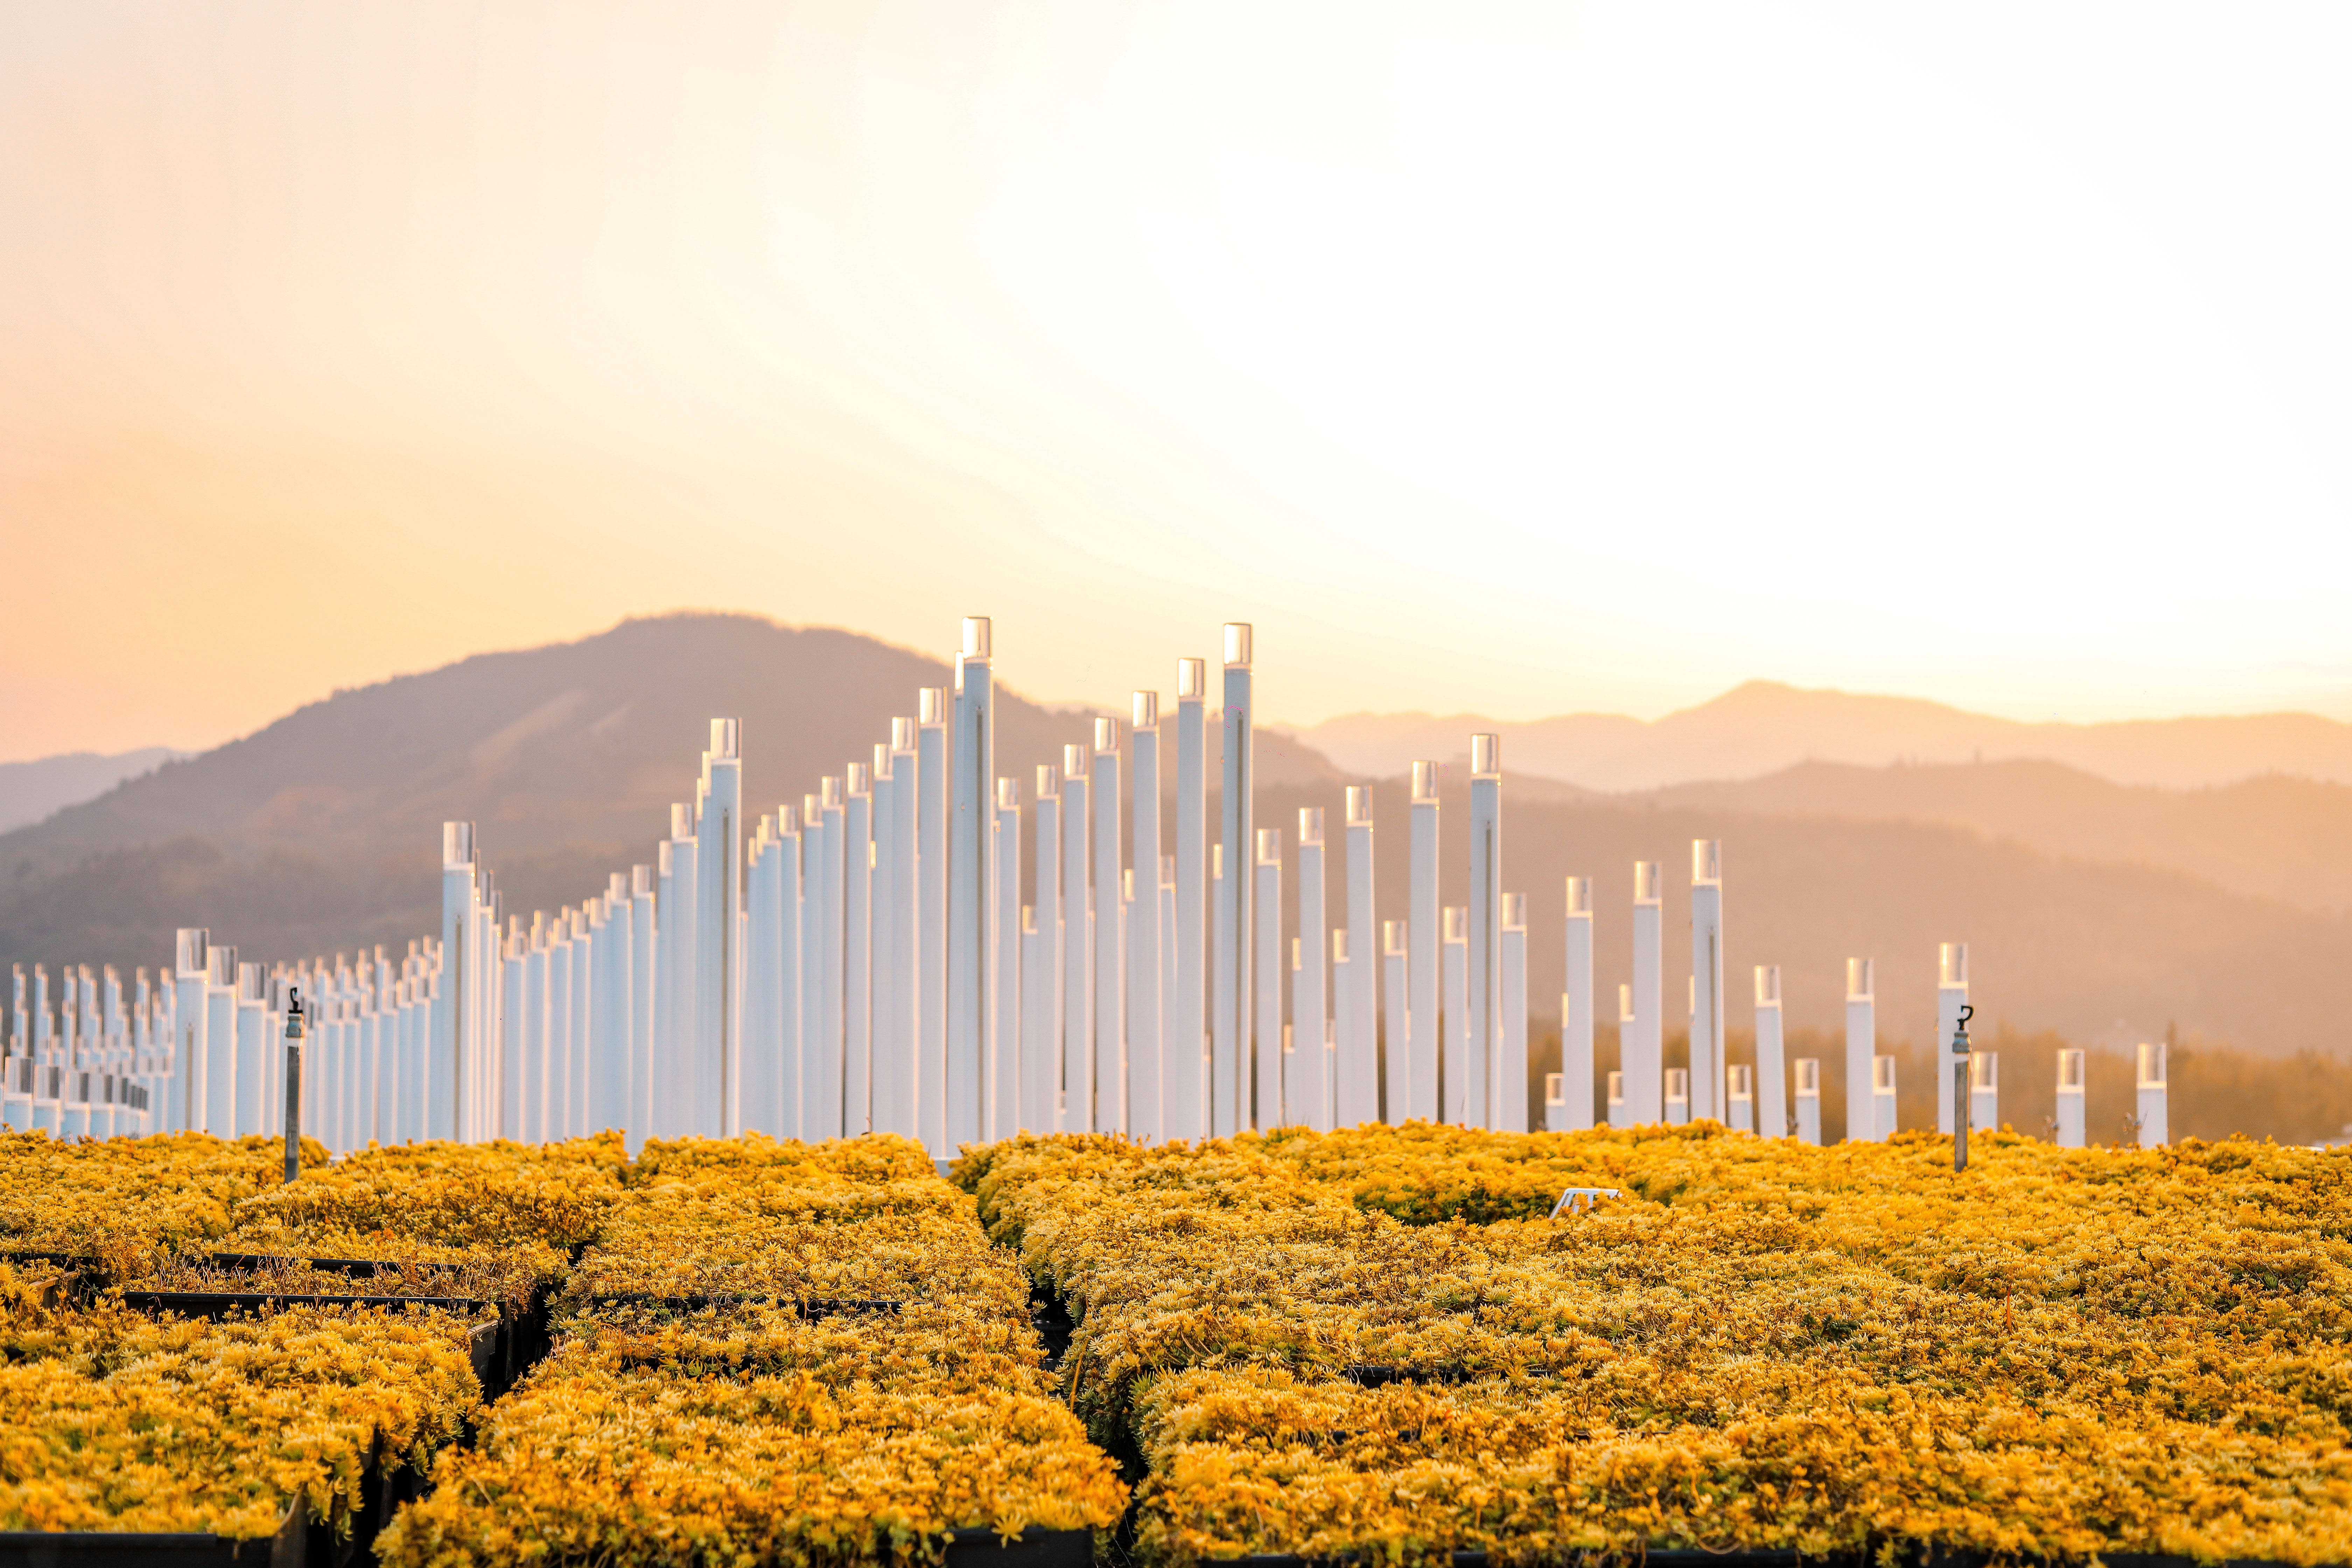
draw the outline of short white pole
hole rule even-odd
[[[2137,1105],[2136,1129],[2139,1146],[2146,1148],[2168,1144],[2168,1047],[2166,1042],[2141,1042],[2137,1050],[2136,1098]]]
[[[1818,1146],[1822,1142],[1819,1058],[1797,1058],[1793,1065],[1794,1076],[1795,1132],[1800,1142]]]
[[[1871,1140],[1881,1135],[1875,1122],[1874,1079],[1875,1046],[1873,960],[1851,957],[1847,963],[1846,1005],[1846,1058],[1847,1100],[1845,1138],[1849,1141]]]
[[[1565,883],[1566,898],[1564,989],[1561,999],[1561,1096],[1557,1110],[1547,1106],[1547,1127],[1552,1131],[1581,1131],[1593,1127],[1594,1042],[1597,1014],[1593,959],[1592,886],[1589,878],[1568,877]]]
[[[2084,1148],[2086,1142],[2087,1121],[2085,1111],[2085,1052],[2082,1048],[2069,1047],[2058,1050],[2056,1067],[2054,1134],[2057,1146],[2066,1148]]]
[[[1783,1137],[1790,1133],[1783,1058],[1784,1041],[1780,966],[1759,965],[1754,968],[1757,1131],[1764,1137]]]

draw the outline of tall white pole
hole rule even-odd
[[[1381,991],[1383,1012],[1381,1020],[1383,1070],[1382,1120],[1389,1125],[1402,1125],[1412,1116],[1409,1059],[1406,1041],[1410,1040],[1409,936],[1405,921],[1385,921],[1381,922],[1381,964],[1383,973]]]
[[[672,939],[671,972],[673,997],[667,1022],[667,1037],[657,1042],[656,1089],[657,1126],[661,1135],[674,1140],[693,1133],[696,1107],[694,1093],[698,1012],[704,990],[698,983],[704,946],[713,936],[705,928],[698,808],[707,805],[707,792],[698,782],[696,804],[674,805],[672,867],[677,928]]]
[[[2138,1146],[2145,1148],[2168,1145],[2168,1047],[2166,1042],[2141,1042],[2137,1047],[2136,1063],[2136,1126]]]
[[[1634,1125],[1652,1125],[1663,1121],[1663,931],[1662,881],[1659,863],[1641,861],[1634,866],[1633,941],[1632,997],[1633,1022],[1621,1048],[1628,1110]]]
[[[1062,901],[1059,775],[1054,765],[1039,764],[1035,771],[1034,865],[1034,902],[1024,938],[1031,966],[1023,980],[1024,1016],[1022,1131],[1038,1135],[1062,1131],[1061,1100],[1065,1086],[1062,1060]]]
[[[1817,1058],[1798,1058],[1794,1063],[1795,1132],[1800,1142],[1819,1146],[1822,1141],[1822,1124],[1820,1086],[1820,1063]]]
[[[894,1028],[894,997],[898,994],[895,910],[897,846],[895,842],[897,781],[890,745],[876,742],[871,751],[870,803],[871,866],[868,892],[868,1051],[870,1123],[876,1132],[901,1131],[900,1095],[910,1086],[898,1071]]]
[[[873,862],[871,781],[867,765],[853,763],[846,765],[843,815],[843,1077],[845,1136],[858,1136],[872,1131],[871,1035],[872,974],[871,969]]]
[[[434,1014],[433,1050],[427,1067],[427,1139],[453,1139],[458,1129],[460,1067],[468,1041],[462,1037],[473,995],[467,986],[472,944],[476,847],[473,823],[444,822],[441,938],[446,974]]]
[[[747,851],[749,864],[745,877],[746,929],[743,948],[742,1047],[736,1111],[740,1131],[775,1136],[775,1076],[779,1064],[775,1019],[777,974],[772,962],[777,941],[774,889],[778,860],[773,817],[763,815],[755,823]],[[598,954],[599,1004],[595,1021],[601,1035],[605,1009],[605,955]]]
[[[1218,887],[1216,988],[1219,1014],[1214,1021],[1213,1130],[1221,1137],[1249,1124],[1252,1102],[1250,1045],[1254,1021],[1252,981],[1253,939],[1251,868],[1255,845],[1253,745],[1252,627],[1245,623],[1225,624],[1222,725],[1221,845],[1223,874]]]
[[[917,843],[919,982],[917,991],[918,1064],[916,1080],[920,1107],[920,1138],[937,1158],[949,1152],[946,1117],[948,872],[949,849],[948,710],[944,688],[919,689]]]
[[[1283,982],[1288,967],[1283,961],[1281,929],[1282,835],[1278,828],[1256,828],[1253,898],[1249,900],[1255,919],[1255,944],[1249,969],[1254,973],[1255,1016],[1251,1034],[1255,1038],[1255,1071],[1244,1083],[1244,1121],[1263,1131],[1288,1124],[1297,1120],[1295,1110],[1284,1104]]]
[[[1168,1035],[1163,1046],[1163,1128],[1166,1138],[1198,1142],[1209,1133],[1208,1109],[1201,1100],[1202,1067],[1207,1041],[1205,960],[1208,900],[1206,805],[1205,660],[1181,658],[1178,662],[1177,756],[1174,876],[1175,895],[1173,991]]]
[[[1969,991],[1968,950],[1966,942],[1942,942],[1938,948],[1937,1019],[1931,1059],[1941,1065],[1950,1054],[1950,1043],[1959,1026],[1961,1007],[1967,1005]],[[1954,1132],[1954,1075],[1947,1068],[1935,1073],[1937,1083],[1937,1126],[1940,1133],[1948,1137]]]
[[[1025,1038],[1022,1024],[1024,950],[1021,892],[1021,813],[1017,780],[1003,777],[996,779],[995,844],[993,853],[996,941],[993,1048],[989,1067],[990,1085],[984,1136],[992,1141],[1013,1135],[1020,1124],[1021,1076]]]
[[[568,1111],[572,1083],[569,1041],[572,1014],[572,963],[573,952],[568,911],[559,911],[550,924],[546,964],[546,993],[545,1089],[541,1139],[552,1142],[571,1135]]]
[[[1466,945],[1468,993],[1465,1036],[1467,1052],[1464,1116],[1468,1125],[1493,1128],[1503,1125],[1496,1102],[1499,1095],[1501,959],[1501,873],[1502,831],[1498,741],[1493,733],[1471,736],[1470,841]]]
[[[899,1085],[894,1095],[897,1120],[891,1130],[910,1138],[921,1137],[921,1053],[919,1049],[921,979],[920,853],[919,840],[921,796],[919,725],[913,717],[893,717],[891,748],[893,842],[891,911],[893,965],[889,1005],[891,1061]]]
[[[1436,763],[1417,760],[1412,763],[1410,816],[1410,872],[1407,938],[1410,947],[1406,1058],[1409,1116],[1433,1121],[1439,1120],[1438,1084],[1439,1030],[1441,1008],[1439,965],[1442,929],[1439,904],[1439,807]]]
[[[1782,1137],[1788,1134],[1782,1003],[1779,965],[1758,965],[1754,970],[1757,1131],[1765,1137]]]
[[[630,995],[632,933],[635,911],[626,874],[614,872],[609,878],[594,967],[597,993],[592,1016],[592,1049],[588,1078],[591,1099],[587,1130],[592,1132],[625,1128],[628,1117]],[[772,966],[763,964],[761,990],[772,1019],[773,1005]],[[773,1047],[763,1038],[758,1049],[762,1069],[773,1078]],[[767,881],[772,883],[775,856],[772,839],[767,845]],[[762,824],[763,837],[772,835],[772,825]],[[772,932],[772,913],[767,929]]]
[[[2080,1149],[2085,1145],[2087,1123],[2085,1101],[2085,1053],[2082,1048],[2069,1047],[2058,1050],[2056,1068],[2056,1098],[2053,1133],[2057,1147]]]
[[[206,1038],[209,1046],[204,1130],[222,1138],[236,1137],[235,1096],[237,1068],[236,1025],[236,949],[215,945],[208,950],[212,963],[205,984]]]
[[[1701,839],[1692,843],[1692,955],[1694,987],[1689,1053],[1691,1081],[1691,1115],[1694,1120],[1725,1120],[1727,1040],[1723,948],[1724,930],[1719,840]]]
[[[1297,933],[1293,942],[1298,957],[1292,1004],[1293,1051],[1286,1062],[1285,1099],[1292,1118],[1322,1131],[1332,1129],[1333,1109],[1329,1100],[1330,1074],[1326,1047],[1328,1008],[1325,963],[1328,947],[1326,902],[1325,813],[1322,807],[1301,807],[1298,813],[1298,871]]]
[[[591,926],[592,906],[579,906],[572,911],[573,957],[570,1083],[571,1092],[565,1119],[572,1136],[587,1132],[588,1100],[589,1036],[593,1015],[593,995],[591,969],[594,952],[593,931]]]
[[[1874,962],[1866,958],[1849,958],[1847,964],[1846,1005],[1846,1061],[1847,1096],[1845,1137],[1848,1142],[1879,1139],[1889,1130],[1876,1127],[1874,1063],[1875,1053]]]
[[[815,1035],[808,1046],[812,1087],[811,1101],[803,1110],[807,1137],[822,1140],[844,1136],[843,1049],[843,846],[845,837],[840,778],[821,776],[811,851],[813,937],[815,973],[809,981],[815,1001]]]
[[[1063,750],[1060,822],[1064,839],[1059,862],[1062,877],[1062,1016],[1065,1085],[1064,1130],[1077,1132],[1092,1131],[1096,1124],[1095,1102],[1097,1087],[1095,1077],[1092,940],[1095,923],[1088,866],[1090,816],[1090,778],[1086,747],[1066,743]]]
[[[1128,1131],[1143,1142],[1160,1142],[1163,1134],[1161,1040],[1164,1008],[1161,978],[1160,736],[1157,692],[1139,690],[1132,694],[1129,797],[1129,860],[1137,893],[1130,906],[1126,944]]]
[[[1374,847],[1373,795],[1370,786],[1348,786],[1345,793],[1347,877],[1346,926],[1349,941],[1348,1003],[1339,1034],[1336,1079],[1338,1096],[1337,1119],[1343,1126],[1380,1121],[1379,1037],[1378,1008],[1380,954],[1373,879]]]
[[[1124,1018],[1121,848],[1121,810],[1118,721],[1097,717],[1093,723],[1092,787],[1090,791],[1094,891],[1093,987],[1096,1094],[1092,1131],[1104,1133],[1127,1130],[1126,1057],[1123,1035]]]
[[[629,1016],[627,1145],[632,1157],[641,1151],[651,1126],[655,1027],[659,1016],[656,983],[657,970],[656,892],[654,867],[639,863],[631,868],[631,993]],[[509,1107],[502,1119],[509,1127],[520,1127],[519,1097],[521,1080],[519,1023],[523,988],[519,978],[512,985],[507,1015],[518,1024],[509,1026]],[[515,953],[509,952],[509,968],[519,968]]]
[[[173,975],[172,1064],[158,1129],[166,1132],[203,1130],[205,1098],[206,1048],[205,988],[209,967],[209,931],[204,928],[177,928]],[[31,1048],[22,966],[16,971],[15,1031],[19,1055],[37,1064],[38,1057]]]
[[[948,1009],[945,1147],[933,1150],[935,1159],[950,1158],[961,1145],[979,1140],[985,1037],[990,1023],[991,910],[989,907],[993,714],[991,622],[985,617],[965,617],[957,669],[951,792],[949,899]]]
[[[1494,1125],[1501,1131],[1521,1133],[1529,1131],[1528,1100],[1530,1090],[1528,1051],[1527,928],[1525,894],[1504,894],[1502,910],[1499,1099]]]
[[[1589,878],[1569,877],[1565,884],[1564,990],[1561,1000],[1561,1099],[1557,1115],[1547,1108],[1547,1129],[1553,1131],[1583,1131],[1594,1126],[1594,1045],[1596,1016],[1593,960],[1592,888]]]
[[[1443,1060],[1441,1090],[1444,1107],[1443,1120],[1452,1125],[1468,1125],[1473,1076],[1469,1068],[1469,1022],[1468,910],[1462,906],[1444,906],[1442,910],[1441,987]]]
[[[238,1080],[236,1089],[236,1123],[239,1136],[248,1136],[268,1130],[263,1113],[264,1083],[275,1058],[263,993],[263,969],[259,963],[240,963],[236,976]],[[84,1014],[84,1026],[88,1027],[88,1016]],[[372,1099],[367,1105],[372,1117]]]
[[[802,931],[805,901],[800,814],[792,806],[780,806],[778,813],[776,896],[777,911],[776,943],[776,1079],[770,1109],[777,1139],[797,1139],[803,1133],[802,1103],[804,1075],[802,1025],[805,1015],[802,965],[804,948]]]

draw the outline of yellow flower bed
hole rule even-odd
[[[1113,1465],[1056,1397],[1026,1310],[1029,1289],[1016,1264],[981,1232],[971,1199],[941,1182],[920,1144],[886,1136],[812,1146],[757,1138],[649,1143],[599,1242],[581,1260],[557,1310],[558,1349],[517,1391],[490,1407],[478,1447],[440,1461],[430,1497],[403,1510],[378,1542],[380,1560],[397,1568],[618,1561],[830,1563],[938,1561],[956,1530],[1080,1530],[1116,1524],[1128,1499]],[[842,1302],[897,1302],[896,1310],[835,1310]]]
[[[1147,1561],[1177,1563],[1262,1552],[1406,1559],[1467,1548],[1514,1560],[1649,1547],[1855,1549],[1892,1541],[2073,1558],[2122,1550],[2315,1562],[2352,1561],[2352,1163],[2340,1155],[2237,1142],[2149,1151],[2063,1151],[2006,1134],[1974,1141],[1970,1172],[1954,1177],[1948,1142],[1922,1136],[1826,1150],[1694,1128],[1517,1137],[1415,1125],[1151,1149],[1107,1139],[1022,1140],[971,1152],[957,1170],[988,1220],[1080,1319],[1066,1377],[1075,1405],[1105,1440],[1131,1436],[1150,1462],[1137,1542]],[[1620,1187],[1623,1199],[1555,1223],[1542,1217],[1565,1185]],[[1395,1368],[1415,1382],[1359,1388],[1365,1368]]]
[[[173,1250],[221,1244],[233,1231],[237,1206],[282,1183],[283,1141],[257,1136],[231,1142],[194,1133],[68,1143],[40,1132],[0,1132],[0,1252],[49,1251],[92,1258],[101,1273],[128,1278]],[[327,1162],[325,1147],[306,1140],[303,1157],[306,1172]]]
[[[453,1314],[294,1309],[255,1319],[215,1322],[141,1316],[105,1307],[77,1312],[44,1310],[8,1287],[7,1269],[0,1274],[0,1531],[201,1531],[244,1540],[272,1535],[299,1494],[322,1520],[358,1506],[362,1474],[373,1452],[423,1464],[478,1409],[480,1392],[467,1350],[467,1323]]]
[[[525,1563],[697,1562],[801,1564],[936,1561],[957,1527],[987,1526],[1002,1534],[1105,1526],[1118,1518],[1126,1490],[1059,1402],[1033,1393],[856,1382],[832,1388],[806,1371],[687,1379],[659,1372],[614,1370],[590,1345],[568,1343],[521,1388],[494,1406],[478,1447],[443,1458],[432,1496],[404,1510],[378,1542],[379,1561],[396,1568],[436,1568]]]

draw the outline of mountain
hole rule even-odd
[[[1872,766],[2024,759],[2056,762],[2115,783],[2179,789],[2209,787],[2273,773],[2352,784],[2352,725],[2301,712],[2088,724],[2028,723],[1969,712],[1920,700],[1805,689],[1755,680],[1698,706],[1648,722],[1620,715],[1570,715],[1513,724],[1471,715],[1350,714],[1292,732],[1347,771],[1382,776],[1402,773],[1413,760],[1466,757],[1468,734],[1485,730],[1500,735],[1505,769],[1606,791],[1648,790],[1695,781],[1751,778],[1811,761]]]
[[[840,630],[788,627],[740,615],[688,615],[634,620],[578,642],[494,654],[331,695],[228,745],[165,766],[0,838],[0,961],[153,963],[167,958],[173,927],[207,924],[250,951],[281,957],[405,937],[436,925],[439,823],[476,820],[481,853],[522,915],[601,891],[607,871],[653,858],[674,801],[691,800],[711,716],[742,720],[745,797],[751,812],[793,804],[888,736],[890,717],[915,713],[919,687],[953,684],[948,662]],[[997,773],[1030,784],[1035,764],[1059,762],[1064,742],[1090,742],[1090,714],[1043,707],[1000,688],[996,710]],[[1319,755],[1283,737],[1268,737],[1257,763],[1268,784],[1338,780]]]
[[[111,755],[79,752],[30,761],[0,764],[0,834],[43,820],[62,808],[98,797],[122,781],[146,773],[163,763],[187,755],[165,747],[150,747]]]
[[[2189,791],[2121,785],[2054,762],[2012,761],[1950,765],[1872,767],[1811,762],[1751,780],[1682,784],[1618,799],[1678,809],[1760,816],[1929,823],[1962,827],[2062,858],[2147,867],[2201,879],[2229,892],[2333,914],[2352,910],[2352,785],[2274,775]]]

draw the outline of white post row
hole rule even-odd
[[[380,952],[269,968],[184,929],[167,985],[88,971],[17,973],[0,1082],[0,1121],[74,1134],[188,1128],[235,1137],[281,1122],[283,1078],[269,1069],[288,983],[310,988],[309,1124],[338,1149],[428,1137],[558,1139],[618,1125],[644,1136],[915,1134],[942,1157],[971,1138],[1059,1128],[1177,1139],[1295,1121],[1316,1127],[1418,1117],[1509,1129],[1528,1126],[1525,900],[1503,891],[1500,752],[1492,734],[1471,736],[1466,906],[1441,908],[1439,768],[1421,761],[1411,771],[1408,920],[1377,919],[1372,791],[1346,789],[1342,921],[1334,927],[1322,807],[1300,813],[1294,938],[1284,939],[1281,833],[1254,825],[1254,647],[1246,623],[1224,627],[1221,833],[1208,834],[1205,661],[1179,661],[1174,757],[1164,754],[1157,694],[1135,692],[1126,748],[1111,717],[1042,775],[1027,830],[1015,782],[993,777],[990,624],[967,620],[952,691],[919,691],[917,711],[802,802],[745,825],[740,723],[714,719],[693,800],[677,804],[654,862],[615,875],[594,899],[523,921],[505,915],[469,823],[444,825],[441,929],[396,963]],[[1717,1118],[1773,1135],[1791,1127],[1778,970],[1757,968],[1755,1067],[1727,1061],[1719,842],[1693,841],[1690,1066],[1670,1082],[1664,1060],[1662,883],[1655,862],[1635,864],[1633,983],[1620,987],[1621,1055],[1608,1110],[1612,1125]],[[1559,1069],[1545,1084],[1541,1125],[1561,1131],[1592,1124],[1595,983],[1591,882],[1568,880]],[[1877,1054],[1871,963],[1847,965],[1848,1136],[1891,1134],[1894,1059]],[[1969,994],[1965,943],[1938,952],[1937,1037],[1948,1036]],[[2139,1136],[2166,1137],[2164,1052],[2151,1046],[2139,1061]],[[1971,1065],[1971,1124],[1998,1122],[1998,1062],[1980,1051]],[[2081,1057],[2062,1058],[2059,1135],[2079,1140]],[[1024,831],[1037,870],[1037,903],[1020,902]],[[1174,793],[1173,855],[1162,855],[1161,784]],[[1820,1129],[1815,1089],[1792,1121]],[[1939,1123],[1949,1126],[1951,1086],[1938,1074]]]

